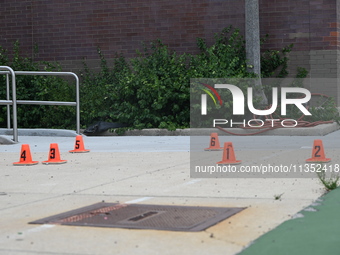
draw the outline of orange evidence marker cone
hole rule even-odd
[[[312,153],[312,157],[306,160],[306,162],[325,162],[330,162],[331,160],[330,158],[326,158],[325,155],[325,153],[323,145],[322,140],[318,139],[314,141]]]
[[[50,143],[49,159],[46,161],[41,162],[44,164],[62,164],[67,162],[67,160],[61,160],[59,150],[58,144],[56,143],[52,143],[51,145]]]
[[[241,160],[236,160],[236,159],[234,151],[232,142],[225,142],[224,145],[223,152],[223,156],[222,161],[217,162],[216,164],[222,165],[225,164],[240,164],[241,162]]]
[[[209,148],[206,148],[203,150],[208,151],[212,151],[223,150],[222,146],[221,148],[220,145],[218,135],[217,133],[211,133],[210,138],[210,144]]]
[[[39,163],[38,161],[32,161],[32,158],[30,150],[30,146],[27,144],[23,144],[21,148],[20,159],[20,161],[18,162],[13,163],[13,165],[19,166],[20,165],[26,166],[27,165],[35,165]]]
[[[76,138],[74,150],[71,150],[68,152],[73,153],[83,153],[90,152],[90,150],[86,150],[84,145],[83,138],[81,135],[77,135]]]

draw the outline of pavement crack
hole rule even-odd
[[[210,239],[214,239],[214,240],[222,242],[228,244],[232,244],[240,246],[242,246],[244,245],[231,241],[220,238],[217,237],[213,231],[211,232],[207,230],[204,230],[204,231],[208,236]]]
[[[163,171],[176,167],[178,167],[183,165],[188,164],[188,162],[184,162],[179,164],[166,167],[153,170],[154,171],[148,171],[144,173],[140,174],[138,174],[126,177],[118,180],[114,180],[104,183],[90,187],[83,189],[75,191],[72,193],[69,194],[75,194],[86,191],[96,188],[101,187],[115,183],[128,180],[146,175],[146,174],[150,174]]]

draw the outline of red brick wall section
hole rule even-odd
[[[327,45],[327,41],[329,46],[333,46],[339,49],[340,43],[340,31],[339,33],[340,23],[338,22],[329,22],[329,26],[331,29],[328,36],[324,36],[323,39],[323,40]]]
[[[31,1],[26,0],[18,1],[14,1],[6,0],[1,2],[0,9],[0,46],[1,46],[7,49],[11,49],[13,44],[15,40],[19,40],[23,46],[23,51],[28,54],[30,54],[32,49],[32,8],[30,3]]]
[[[122,54],[127,57],[134,57],[136,49],[142,49],[142,42],[147,42],[158,39],[180,53],[186,52],[191,53],[197,52],[196,37],[207,38],[210,43],[215,33],[232,24],[244,31],[244,1],[228,0],[174,0],[170,1],[160,0],[108,0],[104,1],[94,0],[56,0],[52,1],[44,0],[5,0],[1,3],[0,14],[0,45],[6,48],[11,48],[15,40],[20,40],[22,51],[29,56],[33,56],[33,46],[37,45],[39,49],[39,54],[34,56],[36,60],[61,61],[80,60],[84,58],[91,59],[99,59],[95,48],[100,47],[107,58],[114,57],[115,53]],[[269,34],[269,38],[263,46],[268,49],[279,49],[294,42],[294,51],[327,50],[337,49],[339,45],[339,24],[337,18],[336,0],[259,0],[260,8],[260,25],[261,35]]]
[[[336,1],[332,0],[260,0],[260,15],[261,19],[260,26],[262,36],[269,33],[269,40],[265,43],[264,47],[274,49],[278,49],[292,43],[294,44],[294,50],[300,51],[319,50],[330,50],[337,49],[338,36],[337,31],[337,14]]]
[[[238,1],[212,0],[194,0],[188,1],[174,0],[170,1],[160,0],[109,0],[105,1],[91,0],[56,0],[52,1],[44,0],[6,0],[5,4],[1,4],[0,15],[1,30],[0,45],[9,48],[15,40],[19,40],[22,46],[23,51],[32,55],[32,45],[38,45],[40,53],[36,56],[36,60],[55,60],[59,61],[80,59],[84,58],[93,59],[98,58],[96,48],[100,47],[105,55],[109,58],[114,56],[116,52],[127,57],[134,57],[136,49],[142,49],[142,42],[160,39],[172,48],[180,52],[197,52],[196,37],[212,38],[215,33],[232,24],[237,27],[244,28],[244,5]]]

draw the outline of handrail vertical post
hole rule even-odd
[[[9,73],[12,77],[12,102],[12,108],[13,132],[13,140],[16,142],[18,142],[18,138],[17,119],[17,108],[16,89],[16,75],[13,69],[8,66],[0,66],[1,70],[2,69],[8,70]],[[10,100],[9,83],[9,79],[8,74],[6,74],[7,96],[7,100]],[[10,125],[10,121],[8,117],[9,115],[10,117],[10,111],[6,112],[8,113],[7,120],[9,120],[8,124],[8,128]]]
[[[9,76],[10,75],[6,74],[6,91],[7,97],[6,95],[6,100],[10,100],[10,93],[9,80]],[[10,106],[8,103],[7,108],[7,128],[10,129],[11,127],[11,123],[10,110]]]
[[[18,137],[17,120],[17,107],[16,90],[16,76],[14,71],[12,70],[14,69],[9,68],[9,70],[12,76],[12,98],[13,106],[12,110],[13,114],[13,140],[16,142],[18,142]]]
[[[79,84],[79,80],[78,76],[74,74],[74,76],[76,80],[76,123],[77,121],[76,126],[76,133],[79,134],[80,134],[80,101]]]

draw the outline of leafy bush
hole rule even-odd
[[[247,71],[247,64],[245,48],[245,42],[238,29],[233,30],[231,26],[223,30],[222,32],[215,35],[215,42],[212,46],[208,47],[205,41],[201,38],[197,38],[197,45],[200,51],[200,54],[192,56],[189,68],[191,78],[213,78],[236,77],[238,78],[253,77],[255,76]]]
[[[98,51],[101,61],[101,72],[90,71],[85,62],[84,67],[82,87],[82,116],[85,124],[99,120],[116,121],[126,123],[135,128],[164,128],[171,129],[189,127],[190,111],[189,105],[190,101],[190,78],[209,78],[232,77],[238,78],[255,77],[255,75],[248,72],[245,48],[245,42],[238,29],[228,28],[215,35],[215,42],[211,47],[201,38],[196,39],[200,53],[196,55],[180,54],[171,51],[159,40],[144,46],[143,52],[138,52],[139,57],[127,62],[122,55],[117,57],[110,69],[99,48]],[[265,77],[272,75],[277,68],[283,66],[280,75],[286,74],[287,53],[291,46],[279,51],[266,51],[262,62]],[[226,100],[226,107],[231,107],[230,100]],[[193,110],[200,110],[195,108]]]
[[[59,77],[49,76],[29,76],[17,75],[16,77],[17,91],[17,100],[24,100],[49,101],[75,101],[75,93],[74,86],[70,86],[65,80]],[[75,109],[71,107],[61,106],[18,105],[17,109],[18,123],[18,127],[23,128],[56,128],[75,128]],[[19,48],[20,48],[19,42],[15,42],[13,49],[13,57],[9,59],[7,50],[0,48],[0,65],[9,66],[16,71],[37,71],[42,68],[46,71],[60,71],[60,67],[57,63],[41,62],[35,62],[30,58],[21,56]],[[6,79],[5,75],[0,75],[0,85],[1,83],[0,96],[1,99],[6,99]],[[6,106],[2,106],[0,109],[0,127],[6,127],[6,117],[7,115]]]
[[[100,50],[98,50],[101,57],[101,72],[98,74],[91,72],[86,67],[85,70],[81,93],[83,103],[82,108],[83,110],[82,115],[88,116],[88,121],[101,120],[119,121],[130,125],[136,128],[150,128],[154,127],[174,129],[180,127],[186,127],[188,124],[188,118],[189,114],[188,109],[189,96],[188,83],[187,79],[188,75],[186,64],[186,55],[179,56],[175,53],[171,53],[159,40],[151,44],[150,49],[146,46],[143,53],[139,53],[139,57],[127,63],[122,56],[116,57],[112,70],[109,69],[105,60],[101,54]]]
[[[98,49],[100,60],[100,72],[91,70],[84,61],[84,69],[81,74],[80,98],[81,102],[81,124],[88,125],[98,120],[127,123],[134,128],[163,128],[172,129],[189,127],[190,111],[190,78],[210,78],[231,77],[240,78],[256,76],[248,71],[245,50],[245,42],[238,29],[230,27],[215,35],[215,43],[210,46],[201,38],[196,39],[200,54],[178,54],[172,51],[159,40],[144,45],[142,52],[138,52],[138,57],[128,61],[121,54],[115,57],[112,65],[108,64],[100,49]],[[44,76],[18,76],[18,99],[56,101],[74,101],[75,95],[74,86],[69,84],[60,77]],[[44,106],[18,105],[18,127],[75,128],[75,108],[65,106]],[[42,68],[47,71],[57,71],[61,69],[56,63],[40,62],[35,62],[31,59],[21,57],[19,53],[19,44],[15,43],[12,60],[10,61],[6,50],[0,48],[0,64],[10,66],[15,70],[25,70],[34,71]],[[267,51],[262,55],[262,77],[272,76],[281,65],[279,75],[283,76],[287,74],[286,69],[287,59],[286,54],[292,48],[289,46],[280,51]],[[4,127],[6,122],[6,110],[3,106],[0,110],[0,125]],[[0,89],[0,98],[6,99],[5,89]],[[0,84],[5,84],[4,76],[0,76]],[[224,107],[231,107],[227,99]]]

